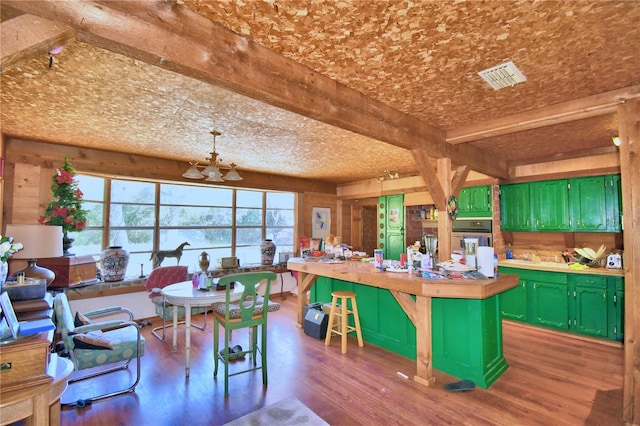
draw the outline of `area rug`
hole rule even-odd
[[[257,426],[288,425],[297,425],[324,426],[328,424],[300,401],[291,396],[278,402],[264,408],[255,411],[226,424],[225,426]]]

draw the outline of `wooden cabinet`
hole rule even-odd
[[[492,187],[489,185],[484,185],[482,186],[469,187],[461,189],[458,199],[459,212],[458,217],[462,218],[469,217],[492,217]]]
[[[619,175],[609,175],[580,178],[552,180],[518,184],[502,185],[500,189],[501,211],[501,228],[506,231],[569,232],[621,232],[621,196]]]
[[[624,325],[624,278],[590,274],[579,274],[539,271],[500,267],[500,273],[516,274],[520,275],[520,285],[501,294],[500,299],[501,312],[503,318],[527,323],[533,325],[622,342]]]
[[[97,282],[97,267],[96,262],[92,256],[73,256],[69,257],[63,257],[39,259],[38,265],[52,270],[56,276],[55,280],[49,286],[49,288],[63,288],[72,287],[89,284]]]

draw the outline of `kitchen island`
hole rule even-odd
[[[414,274],[378,271],[370,264],[357,261],[346,261],[342,263],[326,263],[296,258],[288,260],[287,268],[298,273],[298,299],[297,320],[298,326],[302,327],[304,306],[308,303],[307,292],[311,290],[311,299],[329,301],[331,291],[341,289],[356,291],[361,325],[364,340],[416,359],[416,373],[413,379],[425,385],[434,384],[433,367],[462,379],[472,380],[477,386],[488,388],[508,367],[502,352],[502,328],[498,295],[518,285],[518,276],[504,274],[495,279],[459,279],[433,280],[420,277]]]

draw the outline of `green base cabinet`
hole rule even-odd
[[[594,337],[617,341],[623,341],[624,317],[624,278],[600,275],[561,273],[500,267],[500,273],[518,274],[520,278],[519,286],[499,294],[502,318],[527,323],[533,325]]]
[[[496,295],[486,299],[452,299],[432,298],[432,347],[434,368],[461,379],[470,380],[482,388],[488,388],[509,367],[503,355],[502,327],[499,308],[499,299]]]
[[[432,339],[433,365],[435,369],[462,379],[472,380],[477,386],[487,388],[509,367],[503,355],[501,322],[498,296],[485,299],[432,299]],[[310,298],[312,302],[330,302],[332,290],[350,290],[356,293],[363,339],[367,342],[415,360],[416,356],[416,329],[389,291],[365,285],[323,277],[319,277],[311,289]]]

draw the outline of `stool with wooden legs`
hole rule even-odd
[[[341,290],[332,292],[332,301],[325,341],[325,345],[329,345],[332,334],[341,335],[341,349],[342,353],[347,353],[347,337],[348,333],[356,331],[359,346],[363,348],[363,342],[358,313],[356,299],[356,293],[351,291],[345,291]],[[353,314],[354,326],[348,325],[348,315]],[[349,300],[351,304],[351,309],[348,309],[347,303]],[[340,321],[335,322],[337,316]]]

